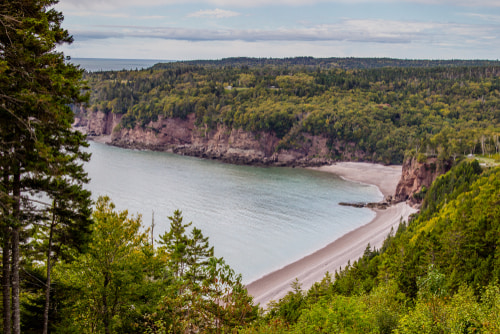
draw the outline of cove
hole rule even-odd
[[[158,152],[128,150],[90,141],[91,162],[84,164],[91,180],[87,186],[95,199],[100,195],[109,195],[119,210],[128,210],[130,214],[142,214],[144,227],[151,226],[153,210],[155,225],[154,233],[157,238],[169,228],[168,218],[177,208],[183,212],[184,222],[192,221],[194,226],[199,227],[215,249],[216,256],[221,257],[238,273],[243,274],[243,283],[248,283],[270,272],[280,268],[311,253],[350,231],[369,222],[375,215],[371,210],[340,206],[338,202],[376,202],[383,198],[377,187],[347,181],[328,173],[296,168],[243,166],[226,164],[215,161]]]

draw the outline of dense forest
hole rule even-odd
[[[450,171],[436,180],[426,194],[421,212],[409,222],[401,222],[399,228],[388,236],[381,249],[373,249],[368,245],[362,258],[336,273],[328,274],[308,291],[301,291],[299,281],[287,296],[271,306],[267,314],[242,333],[487,333],[500,333],[500,323],[500,168],[482,170],[477,161],[460,163]]]
[[[433,62],[361,59],[357,68],[355,59],[335,60],[345,65],[329,67],[309,58],[267,61],[262,67],[247,59],[233,60],[222,66],[217,62],[163,64],[145,71],[86,73],[71,64],[54,48],[74,40],[61,26],[63,16],[53,8],[57,0],[12,0],[0,2],[0,236],[2,296],[2,333],[277,333],[496,333],[500,332],[500,167],[482,168],[476,160],[463,159],[464,153],[498,153],[499,65],[495,62],[443,61],[432,67]],[[302,291],[297,281],[288,295],[271,305],[266,313],[253,303],[238,275],[220,258],[216,258],[207,238],[177,211],[165,219],[170,228],[155,241],[139,216],[116,210],[110,198],[101,197],[94,203],[84,185],[89,181],[83,164],[90,159],[84,135],[71,129],[75,117],[70,106],[84,103],[102,111],[124,114],[122,127],[145,126],[156,117],[182,117],[194,112],[199,126],[212,127],[222,125],[255,131],[273,131],[282,141],[282,148],[297,145],[303,133],[323,135],[335,141],[353,144],[371,154],[375,161],[400,162],[405,152],[424,159],[430,155],[455,158],[454,167],[418,195],[424,199],[421,212],[389,235],[381,249],[367,247],[362,258],[314,285],[309,291]],[[408,66],[385,67],[398,61]],[[84,92],[91,87],[90,97]]]
[[[500,64],[495,61],[421,61],[382,59],[318,59],[312,58],[266,59],[232,58],[218,61],[199,61],[158,64],[148,70],[88,73],[84,76],[91,88],[89,109],[124,115],[119,126],[127,128],[145,127],[159,118],[185,118],[190,114],[196,114],[196,126],[205,129],[214,129],[221,125],[231,128],[240,128],[257,134],[262,131],[274,133],[280,140],[277,150],[299,148],[306,140],[304,133],[328,138],[332,159],[342,159],[347,150],[364,152],[364,160],[400,164],[406,154],[420,154],[448,159],[471,153],[500,153]]]

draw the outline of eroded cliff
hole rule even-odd
[[[237,128],[232,129],[220,124],[213,130],[205,126],[196,126],[195,114],[191,114],[185,119],[160,117],[155,121],[142,126],[137,125],[133,128],[125,128],[120,122],[122,116],[111,113],[80,111],[77,115],[74,126],[91,137],[96,136],[110,136],[109,143],[113,145],[128,148],[175,152],[174,153],[224,161],[229,163],[242,164],[284,166],[317,166],[331,163],[335,160],[363,160],[367,157],[363,152],[356,150],[355,145],[342,143],[329,144],[327,138],[303,133],[299,135],[297,143],[291,148],[280,148],[281,141],[275,134],[266,132],[252,132]]]
[[[397,186],[394,201],[397,202],[407,201],[410,205],[419,207],[423,198],[419,195],[424,188],[428,188],[437,177],[447,172],[451,167],[451,163],[447,162],[441,162],[436,158],[429,158],[422,162],[419,162],[416,158],[412,157],[405,160],[403,164],[401,178]]]

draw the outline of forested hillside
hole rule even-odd
[[[414,59],[410,60],[406,59],[384,58],[360,58],[356,57],[342,58],[337,57],[325,58],[304,57],[282,58],[262,58],[234,57],[232,58],[226,58],[219,60],[199,60],[183,61],[184,64],[203,66],[209,66],[218,68],[225,67],[260,67],[265,66],[288,67],[295,67],[299,66],[303,68],[316,69],[327,69],[338,68],[346,70],[353,69],[368,69],[388,67],[431,67],[484,66],[499,65],[499,61],[485,60],[434,60]],[[170,67],[170,64],[160,64],[154,66],[155,69]]]
[[[263,314],[253,302],[237,273],[215,254],[203,232],[184,221],[179,210],[166,219],[169,228],[155,241],[139,216],[130,216],[127,211],[117,211],[110,198],[101,197],[94,203],[84,185],[89,181],[83,165],[90,157],[84,135],[72,129],[74,107],[87,101],[81,70],[66,61],[57,48],[74,40],[62,26],[63,15],[54,8],[55,0],[33,1],[11,0],[0,2],[0,221],[2,300],[2,333],[279,333],[349,332],[354,333],[500,333],[500,167],[482,170],[477,161],[459,163],[463,153],[499,153],[499,62],[442,61],[435,67],[435,62],[389,60],[338,60],[338,66],[325,60],[302,58],[267,62],[262,66],[252,66],[253,60],[167,64],[143,71],[85,73],[91,92],[89,108],[119,115],[122,128],[144,128],[157,118],[196,119],[196,125],[206,131],[224,125],[228,129],[241,128],[258,136],[269,132],[281,140],[277,150],[301,145],[307,133],[329,138],[332,158],[341,158],[348,148],[365,151],[369,160],[400,163],[406,150],[420,160],[432,156],[456,159],[455,167],[418,196],[425,198],[421,213],[408,223],[403,222],[378,251],[367,247],[363,258],[304,292],[297,282],[293,291]]]
[[[305,134],[327,137],[331,159],[342,159],[347,151],[359,151],[364,153],[364,160],[388,163],[402,163],[406,151],[447,158],[470,153],[495,153],[500,151],[499,135],[500,131],[500,64],[493,61],[411,61],[384,59],[333,59],[295,58],[279,60],[238,58],[226,60],[186,62],[159,64],[148,70],[88,73],[84,76],[92,90],[89,109],[122,115],[120,128],[147,127],[159,118],[185,118],[194,113],[196,118],[196,126],[206,131],[223,124],[230,129],[242,129],[255,133],[266,132],[275,134],[280,141],[275,150],[301,148],[307,141]]]
[[[363,257],[342,270],[327,276],[308,291],[302,291],[299,284],[283,299],[271,307],[267,316],[245,333],[409,333],[500,333],[500,238],[500,167],[482,171],[478,162],[463,162],[436,180],[426,195],[422,211],[410,223],[403,222],[378,251],[368,246]]]

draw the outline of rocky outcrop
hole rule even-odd
[[[291,148],[278,150],[280,139],[272,133],[264,132],[252,132],[241,129],[232,129],[220,124],[214,129],[195,125],[195,115],[191,114],[185,119],[160,117],[142,127],[126,128],[120,124],[121,116],[111,113],[95,112],[80,110],[76,115],[74,127],[87,134],[91,138],[97,136],[109,136],[109,143],[113,145],[128,148],[167,151],[179,154],[219,160],[226,162],[238,164],[285,166],[318,166],[334,162],[332,156],[336,155],[344,160],[363,160],[365,156],[364,152],[357,151],[355,145],[342,143],[329,144],[327,138],[308,134],[300,134],[300,143]]]
[[[397,186],[394,198],[395,202],[407,201],[410,205],[419,207],[422,199],[418,195],[424,187],[428,188],[437,177],[448,171],[451,167],[451,163],[445,162],[438,162],[438,158],[429,158],[422,162],[418,162],[416,158],[409,158],[403,163],[402,172],[402,176]]]
[[[122,115],[115,114],[110,112],[106,113],[99,111],[87,111],[83,109],[80,109],[75,112],[75,120],[73,124],[73,127],[78,129],[81,132],[86,134],[91,137],[94,136],[101,136],[110,135],[120,122],[122,117]]]
[[[344,206],[348,206],[358,208],[367,208],[383,210],[387,209],[389,207],[394,203],[391,202],[383,201],[381,202],[370,202],[366,203],[362,202],[353,203],[345,202],[339,202],[339,205]]]

